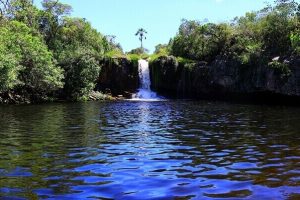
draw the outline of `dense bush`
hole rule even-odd
[[[105,46],[106,45],[104,37],[94,29],[93,29],[89,23],[82,19],[74,18],[65,18],[63,21],[57,36],[52,43],[54,45],[52,50],[59,64],[65,71],[65,86],[63,95],[65,95],[69,98],[76,100],[86,96],[93,90],[100,71],[100,66],[99,61],[107,50]]]
[[[139,55],[148,53],[150,51],[148,49],[139,47],[139,48],[133,49],[130,51],[126,53],[128,54],[138,54]]]
[[[235,59],[242,65],[250,65],[255,63],[259,58],[267,61],[278,56],[287,56],[296,53],[299,55],[299,41],[300,29],[299,25],[300,11],[300,6],[295,0],[277,0],[273,6],[269,6],[257,12],[248,13],[244,16],[233,20],[231,24],[224,24],[202,23],[198,21],[193,21],[183,20],[179,28],[178,34],[171,40],[167,47],[170,51],[170,54],[173,55],[195,60],[201,60],[209,62],[213,61],[219,56]]]
[[[210,61],[210,60],[214,59],[215,55],[219,54],[223,49],[230,33],[230,27],[226,24],[220,24],[216,25],[211,23],[202,25],[200,22],[183,20],[181,25],[179,29],[179,33],[172,39],[170,43],[171,48],[171,54],[175,56],[179,56],[189,58],[189,59],[204,60]]]
[[[2,92],[7,92],[21,86],[29,92],[46,94],[57,89],[62,87],[63,70],[59,67],[56,66],[51,53],[47,48],[42,39],[32,34],[32,30],[23,23],[15,21],[10,21],[3,24],[0,28],[0,72],[0,79],[1,83],[0,90]]]
[[[92,92],[95,87],[96,80],[99,76],[100,68],[99,62],[98,62],[93,54],[84,50],[78,50],[78,52],[74,52],[71,57],[69,57],[64,60],[65,64],[63,66],[65,70],[65,82],[64,93],[67,97],[75,100],[86,99],[87,95]]]
[[[299,56],[300,54],[300,33],[292,33],[290,37],[291,41],[291,43],[294,53],[298,54]]]
[[[26,95],[35,100],[41,96],[46,97],[52,97],[60,95],[63,98],[76,100],[85,98],[94,88],[101,68],[99,62],[108,51],[121,50],[121,47],[105,37],[94,29],[85,19],[68,17],[72,9],[69,5],[60,2],[55,0],[42,0],[42,9],[37,8],[31,0],[8,0],[0,2],[0,91],[0,95],[10,92],[18,95]]]

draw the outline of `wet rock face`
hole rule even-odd
[[[151,83],[151,88],[158,91],[163,92],[173,93],[176,92],[178,86],[178,82],[180,79],[181,73],[181,69],[179,69],[179,65],[175,57],[169,56],[171,57],[162,57],[152,62],[149,66],[150,70]]]
[[[252,99],[260,96],[264,98],[269,97],[271,101],[274,96],[278,96],[296,99],[300,99],[300,59],[291,59],[288,66],[291,72],[288,76],[284,76],[279,71],[266,65],[246,66],[241,66],[236,62],[219,59],[208,65],[204,62],[192,63],[177,62],[176,58],[171,56],[167,57],[161,57],[150,63],[152,86],[153,89],[159,92],[182,98],[209,98],[224,99],[239,98]]]
[[[287,95],[298,96],[299,98],[300,94],[300,58],[299,58],[291,61],[290,66],[291,71],[291,75],[285,83],[275,91],[282,93]]]
[[[101,71],[97,84],[97,90],[102,91],[106,93],[110,93],[116,96],[119,95],[123,95],[128,93],[129,92],[135,92],[139,86],[138,63],[131,61],[126,58],[110,58],[108,59],[104,59],[101,64]]]

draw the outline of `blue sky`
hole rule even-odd
[[[116,41],[121,43],[125,52],[140,46],[139,41],[135,34],[138,28],[143,27],[148,31],[147,39],[143,45],[152,52],[157,44],[162,43],[168,43],[169,39],[177,33],[182,18],[202,21],[207,18],[209,22],[228,22],[236,16],[244,15],[247,11],[259,10],[265,6],[265,0],[61,0],[61,2],[69,4],[73,7],[73,11],[72,16],[86,18],[100,32],[105,35],[113,35],[117,36]]]

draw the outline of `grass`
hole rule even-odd
[[[116,49],[115,49],[111,51],[110,51],[105,54],[105,57],[112,58],[123,58],[127,56],[121,51]]]
[[[157,54],[153,54],[148,58],[150,58],[150,62],[155,60],[163,56],[168,56],[168,54],[164,54],[161,53]]]
[[[135,54],[127,54],[126,56],[128,60],[135,61],[139,61],[137,60],[141,59],[141,55]]]

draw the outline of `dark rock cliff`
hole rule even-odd
[[[152,89],[157,91],[163,94],[175,97],[182,98],[215,99],[235,100],[258,101],[264,101],[268,103],[279,101],[292,101],[300,105],[300,58],[291,58],[285,60],[288,71],[284,71],[279,68],[275,68],[265,64],[258,64],[254,66],[243,66],[233,61],[229,61],[218,59],[209,65],[204,62],[178,62],[176,58],[172,56],[163,56],[151,62],[150,64],[152,84]]]
[[[101,63],[102,67],[100,75],[98,80],[96,89],[107,93],[111,93],[113,95],[123,95],[126,93],[135,92],[137,89],[139,84],[138,65],[138,61],[132,61],[126,58],[106,58]]]

